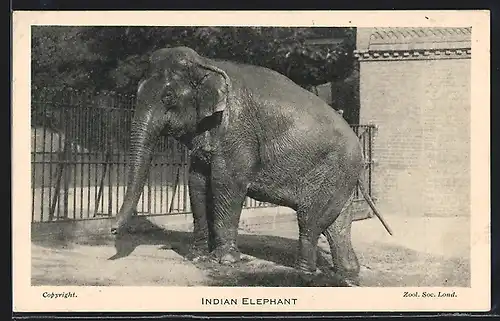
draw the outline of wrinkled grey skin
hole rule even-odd
[[[350,211],[340,212],[351,196],[363,168],[362,151],[357,136],[342,117],[318,97],[302,88],[283,75],[265,68],[208,59],[200,56],[190,48],[178,47],[158,50],[151,55],[148,78],[139,85],[136,108],[131,135],[131,156],[127,192],[113,229],[114,234],[127,232],[127,222],[135,210],[145,182],[155,142],[162,135],[172,136],[186,145],[191,151],[189,183],[194,225],[193,257],[202,257],[209,253],[222,263],[236,262],[241,258],[236,242],[238,226],[244,200],[247,195],[257,200],[293,208],[297,213],[299,232],[299,252],[297,266],[301,271],[316,271],[318,238],[322,233],[326,235],[331,247],[334,267],[339,274],[354,278],[358,275],[360,267],[352,246],[350,234],[352,219]]]

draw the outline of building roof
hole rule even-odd
[[[411,40],[426,41],[441,41],[448,42],[452,40],[470,40],[471,34],[471,28],[374,28],[371,37],[371,42],[406,42]]]
[[[470,48],[471,44],[471,27],[438,28],[431,27],[427,28],[358,28],[358,36],[361,36],[358,42],[358,50],[394,50],[445,49]]]

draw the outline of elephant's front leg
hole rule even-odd
[[[244,171],[236,171],[234,168],[228,169],[226,161],[218,159],[212,164],[211,187],[213,206],[213,217],[214,239],[216,248],[212,253],[213,257],[223,264],[238,262],[241,258],[237,245],[237,237],[240,218],[243,205],[247,192],[247,181]]]
[[[210,241],[210,220],[209,216],[211,212],[209,198],[210,200],[209,189],[209,173],[206,168],[207,166],[203,164],[195,158],[192,158],[190,166],[189,177],[189,193],[191,205],[191,209],[193,214],[193,243],[190,250],[190,255],[191,259],[196,260],[203,258],[212,250],[211,245],[213,246],[213,241]]]

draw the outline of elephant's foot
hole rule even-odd
[[[119,236],[127,234],[138,234],[144,231],[136,227],[130,225],[126,225],[124,224],[122,225],[116,225],[112,227],[111,228],[110,230],[113,235]]]
[[[303,258],[296,261],[295,268],[299,273],[299,275],[302,280],[304,286],[314,286],[318,283],[318,279],[322,276],[322,272],[308,259]]]
[[[326,283],[328,286],[341,287],[355,287],[359,286],[359,280],[356,278],[352,278],[341,276],[337,274],[326,272],[321,271],[319,268],[315,271],[305,270],[299,270],[300,275],[306,286],[324,286]]]
[[[360,282],[359,273],[359,265],[356,264],[353,268],[343,269],[342,269],[331,267],[331,272],[334,276],[335,278],[339,280],[341,286],[350,287],[355,287],[359,286]]]
[[[295,267],[299,272],[300,272],[306,275],[317,274],[319,270],[317,269],[316,265],[311,263],[309,259],[300,259],[296,262]]]
[[[359,286],[359,269],[344,271],[334,270],[332,266],[329,270],[323,272],[314,265],[307,259],[299,259],[296,264],[296,268],[299,272],[303,281],[310,286],[317,286],[318,284],[331,283],[341,287],[354,287]]]
[[[213,260],[215,260],[221,264],[233,264],[237,262],[241,261],[241,254],[237,247],[233,245],[231,246],[220,246],[210,253],[211,256]]]
[[[208,246],[202,246],[192,245],[189,249],[188,256],[187,254],[187,259],[193,262],[206,261],[209,257],[209,253]]]
[[[359,286],[360,265],[357,260],[346,260],[341,263],[343,263],[341,267],[338,267],[335,265],[331,267],[331,271],[348,286]]]
[[[340,281],[341,285],[345,287],[359,287],[360,283],[359,282],[359,278],[341,278]]]
[[[299,271],[299,275],[302,280],[304,286],[315,286],[321,282],[324,278],[324,274],[318,268],[314,271],[310,270],[309,268],[305,269],[300,268]]]
[[[306,270],[299,270],[300,274],[305,277],[307,278],[311,278],[316,277],[323,274],[323,272],[319,269],[314,270],[316,271]]]
[[[135,232],[132,227],[125,225],[127,224],[117,224],[111,227],[111,234],[115,235],[132,234]]]
[[[123,215],[125,216],[119,216],[116,221],[114,225],[112,226],[110,230],[113,235],[133,234],[137,232],[138,232],[137,228],[133,227],[133,225],[129,224],[134,216],[137,216],[137,212],[133,211],[131,216]]]

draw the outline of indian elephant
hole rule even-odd
[[[112,231],[113,234],[126,233],[129,227],[127,223],[134,212],[143,189],[155,144],[160,136],[172,136],[190,149],[189,191],[194,225],[192,250],[194,258],[209,255],[222,263],[232,263],[241,259],[236,240],[241,211],[246,197],[291,208],[297,212],[299,233],[297,269],[304,272],[317,272],[317,243],[322,232],[329,241],[335,270],[343,276],[357,277],[360,267],[352,246],[350,234],[352,219],[350,211],[342,211],[348,204],[364,167],[362,151],[358,138],[346,121],[321,99],[279,73],[266,68],[232,62],[209,59],[186,47],[160,49],[151,54],[147,78],[139,83],[137,95],[137,102],[131,133],[130,161],[126,194]],[[372,201],[363,190],[368,203],[383,222]]]

